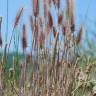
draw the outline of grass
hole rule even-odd
[[[29,17],[30,23],[30,25],[32,33],[32,37],[31,52],[27,53],[26,49],[28,44],[26,34],[28,34],[26,26],[26,24],[22,24],[21,33],[22,31],[22,35],[20,38],[18,35],[18,31],[17,31],[20,20],[24,13],[24,8],[21,8],[18,12],[15,18],[12,36],[11,37],[9,43],[5,46],[4,50],[0,56],[0,96],[95,96],[96,94],[96,86],[95,69],[96,63],[95,58],[89,58],[85,53],[82,55],[78,53],[83,49],[79,50],[79,49],[82,38],[83,29],[83,25],[80,25],[80,27],[78,33],[74,33],[75,31],[75,27],[74,8],[74,1],[72,0],[66,0],[66,8],[65,12],[60,9],[60,0],[50,0],[48,3],[48,0],[44,0],[43,4],[44,8],[45,9],[41,9],[45,12],[42,14],[43,18],[39,16],[39,8],[40,4],[37,2],[40,0],[33,0],[33,6],[32,4],[33,14]],[[56,25],[54,24],[52,15],[50,11],[50,7],[52,2],[57,9],[57,21],[58,21]],[[14,42],[14,46],[15,52],[11,55],[9,54],[10,50],[10,46],[12,42]],[[23,52],[21,55],[18,51],[18,44],[21,39],[21,43]],[[1,29],[2,21],[0,18],[0,42],[2,41]],[[2,43],[0,43],[0,48],[1,46],[2,48]],[[60,28],[62,29],[60,32]],[[10,60],[8,59],[11,58]]]

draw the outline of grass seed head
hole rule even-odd
[[[14,28],[17,26],[21,16],[23,12],[23,8],[24,7],[20,8],[15,18],[14,24]]]
[[[66,23],[65,21],[63,25],[62,23],[62,33],[64,37],[66,33]]]
[[[63,15],[61,13],[58,17],[58,24],[61,24],[62,23]]]
[[[53,27],[53,31],[54,39],[56,37],[57,33],[57,31],[55,27]]]
[[[25,50],[27,46],[26,33],[26,28],[25,24],[23,24],[22,31],[22,46],[23,50]]]
[[[33,0],[33,12],[35,17],[37,17],[37,16],[39,13],[39,0]]]
[[[33,19],[31,15],[30,17],[30,23],[31,31],[33,31]]]
[[[48,12],[48,25],[50,28],[51,29],[53,25],[52,15],[51,14],[49,10]]]
[[[71,19],[70,23],[71,21],[70,26],[71,32],[74,32],[75,30],[74,18],[72,15]]]

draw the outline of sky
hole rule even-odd
[[[9,12],[8,21],[8,33],[6,32],[6,25],[7,11],[7,0],[0,0],[0,17],[1,15],[3,19],[2,22],[2,30],[3,44],[3,48],[1,49],[0,50],[3,50],[5,43],[5,39],[6,33],[7,33],[7,41],[9,42],[11,34],[12,34],[13,25],[14,19],[19,8],[23,6],[24,8],[24,15],[21,19],[21,23],[20,21],[21,24],[19,24],[18,28],[19,29],[15,31],[21,31],[22,30],[18,30],[21,28],[22,23],[26,23],[27,27],[27,32],[28,30],[27,35],[29,44],[27,45],[29,46],[28,49],[29,50],[30,50],[31,34],[30,36],[29,17],[31,13],[32,15],[32,11],[31,0],[8,0],[9,5],[8,14]],[[87,28],[87,30],[89,35],[88,35],[90,39],[93,39],[92,31],[93,32],[94,32],[96,27],[96,12],[95,14],[96,6],[96,0],[74,0],[74,10],[75,18],[76,30],[78,30],[78,29],[82,23],[83,25],[86,31]],[[61,0],[61,7],[63,10],[64,4],[64,0]],[[54,9],[52,6],[52,9],[51,13],[53,13],[53,17],[55,17]],[[14,50],[13,43],[10,48],[11,52],[12,51]],[[19,50],[21,50],[21,44],[19,44],[20,48],[19,46]],[[42,3],[42,0],[40,0],[40,3]],[[94,42],[96,40],[94,36]],[[21,36],[21,32],[20,32],[20,36]],[[41,13],[40,13],[41,15],[43,14]],[[42,9],[42,6],[41,7]]]

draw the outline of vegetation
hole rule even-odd
[[[83,28],[83,23],[79,28],[77,33],[75,32],[75,28],[74,7],[74,0],[66,0],[66,8],[63,10],[61,10],[60,5],[60,0],[43,0],[42,5],[43,5],[43,9],[42,9],[44,13],[40,17],[39,12],[41,11],[39,8],[40,5],[39,0],[32,0],[32,5],[33,13],[29,18],[30,26],[32,34],[32,44],[30,45],[31,51],[29,54],[26,49],[28,45],[26,34],[29,34],[26,27],[26,23],[22,24],[22,30],[19,31],[23,32],[21,38],[18,31],[17,31],[20,20],[24,13],[24,8],[20,8],[15,18],[13,30],[9,43],[6,44],[2,53],[0,53],[0,96],[96,96],[96,87],[95,68],[96,64],[95,57],[91,57],[90,52],[85,49],[83,50],[81,42],[82,38],[82,35],[84,31]],[[53,18],[50,7],[50,6],[54,5],[57,11],[57,22],[58,23],[54,24]],[[2,19],[0,16],[0,47],[2,48],[3,41],[2,40],[1,27],[2,23]],[[21,40],[21,42],[23,53],[20,55],[18,48],[20,40]],[[15,51],[11,55],[10,51],[10,47],[13,41],[14,43],[14,47]],[[88,42],[90,48],[91,45],[89,41],[89,43]]]

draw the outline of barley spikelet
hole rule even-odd
[[[26,28],[25,24],[23,24],[22,31],[22,44],[23,52],[25,50],[27,46],[26,35]]]
[[[81,26],[77,35],[76,42],[77,45],[80,43],[82,34],[83,29],[82,26]]]
[[[23,12],[23,8],[19,9],[19,10],[15,18],[14,25],[14,29],[18,24],[18,23]]]
[[[33,9],[34,15],[36,18],[39,12],[39,0],[33,0]]]

